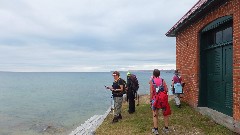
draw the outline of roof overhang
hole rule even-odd
[[[177,33],[182,30],[186,28],[188,26],[192,24],[198,20],[202,18],[212,11],[214,10],[229,0],[199,0],[182,18],[168,31],[165,35],[169,37],[176,37]]]

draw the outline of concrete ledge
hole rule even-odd
[[[91,117],[91,118],[84,122],[86,123],[82,124],[69,134],[70,135],[93,135],[95,134],[95,130],[99,127],[110,112],[111,110],[111,106],[106,112],[104,115],[95,115]]]
[[[240,134],[240,122],[235,121],[232,117],[229,116],[215,110],[205,107],[198,107],[196,108],[201,114],[206,115],[212,118],[215,122],[224,126],[228,128],[232,131]]]

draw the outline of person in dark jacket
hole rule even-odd
[[[132,82],[133,83],[130,78],[131,73],[129,71],[127,74],[127,97],[129,105],[128,113],[131,114],[135,112],[135,93],[132,87],[133,86]]]

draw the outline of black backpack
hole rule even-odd
[[[130,76],[131,83],[131,87],[134,92],[137,92],[139,88],[139,83],[137,78],[136,75],[132,74]]]

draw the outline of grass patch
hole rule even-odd
[[[172,100],[170,102],[172,114],[169,118],[169,126],[170,130],[169,134],[180,135],[178,134],[190,135],[194,135],[192,134],[199,135],[234,135],[236,134],[223,126],[216,123],[212,120],[206,116],[201,115],[200,113],[196,111],[185,103],[182,103],[182,108],[176,108]],[[133,114],[128,114],[127,109],[128,111],[128,104],[124,102],[123,106],[122,115],[123,119],[116,123],[112,124],[113,115],[110,113],[104,121],[96,131],[96,135],[151,135],[151,129],[153,126],[152,117],[152,113],[150,107],[150,105],[142,101],[139,106],[136,106],[136,112]],[[162,115],[160,113],[159,118],[159,129],[161,130],[164,124]]]

